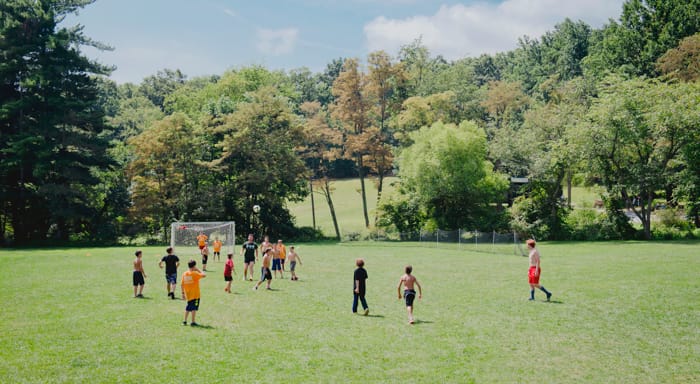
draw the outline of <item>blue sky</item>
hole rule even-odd
[[[64,21],[64,25],[82,24],[87,36],[114,47],[114,51],[102,52],[89,48],[84,49],[85,54],[103,63],[117,67],[111,77],[119,83],[137,82],[163,68],[180,69],[190,77],[223,73],[226,69],[252,65],[262,65],[272,69],[289,70],[305,66],[315,72],[322,70],[333,58],[344,57],[366,58],[367,53],[382,49],[395,56],[400,47],[420,37],[433,55],[440,54],[451,60],[514,49],[520,36],[538,37],[566,18],[584,21],[597,29],[610,19],[619,19],[623,0],[491,0],[487,1],[417,0],[111,0],[98,0]]]

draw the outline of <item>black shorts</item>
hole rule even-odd
[[[255,258],[254,256],[252,257],[247,257],[247,255],[244,259],[244,263],[246,264],[250,263],[254,263],[255,262]]]
[[[272,280],[272,274],[270,269],[268,268],[263,267],[261,271],[261,277],[260,281],[268,280]]]
[[[233,280],[232,277],[233,276],[224,276],[225,280],[226,281],[228,282]]]
[[[133,271],[133,284],[134,286],[145,285],[145,281],[143,275],[140,271]]]
[[[204,255],[202,257],[202,264],[205,265],[207,264],[208,256]]]
[[[199,297],[198,299],[191,300],[187,302],[186,311],[189,312],[193,311],[197,311],[199,306],[200,301]]]
[[[407,308],[409,306],[412,306],[415,298],[416,294],[415,290],[406,289],[405,291],[404,289],[404,297]]]

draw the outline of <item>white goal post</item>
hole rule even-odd
[[[235,242],[235,222],[229,221],[227,222],[173,222],[171,225],[171,237],[170,246],[174,248],[174,252],[184,257],[192,257],[200,255],[197,238],[201,232],[208,237],[206,243],[209,248],[210,258],[213,253],[213,242],[218,239],[222,242],[221,254],[225,260],[226,254],[234,252]]]

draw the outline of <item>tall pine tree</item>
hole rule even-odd
[[[109,167],[111,162],[106,154],[107,143],[100,135],[105,128],[103,112],[97,101],[98,91],[96,76],[108,74],[109,69],[83,56],[79,47],[86,45],[107,48],[85,36],[80,26],[68,28],[58,26],[66,16],[89,4],[95,0],[15,0],[0,2],[0,190],[2,224],[0,234],[4,242],[13,241],[18,244],[50,238],[66,240],[87,230],[89,221],[95,216],[95,205],[89,198],[99,181],[95,171]]]

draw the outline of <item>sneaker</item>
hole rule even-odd
[[[139,294],[135,297],[139,298],[143,298],[145,297],[141,294]]]
[[[185,325],[187,325],[187,321],[183,321],[183,325],[187,326]]]
[[[256,286],[253,287],[253,290],[257,290],[258,288],[257,284]]]
[[[192,327],[196,327],[200,325],[199,324],[195,322],[193,322],[190,324]]]
[[[367,316],[369,313],[369,309],[365,309],[364,312],[364,316]]]
[[[528,301],[533,301],[536,299],[532,298],[529,298]]]
[[[547,301],[549,302],[552,295],[551,291],[550,293],[547,293]]]
[[[271,290],[271,288],[269,287],[265,288],[268,290]]]

